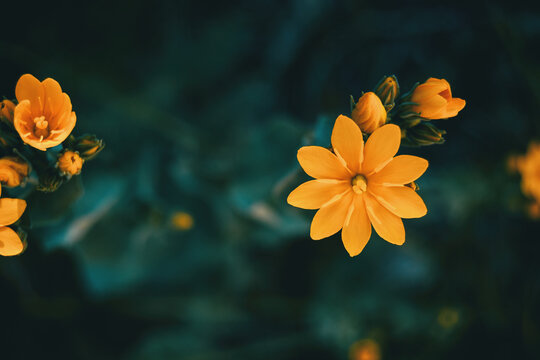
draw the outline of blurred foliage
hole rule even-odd
[[[368,338],[378,343],[382,359],[537,358],[540,354],[538,233],[540,225],[524,216],[518,178],[506,174],[505,159],[510,152],[523,152],[531,139],[540,135],[540,54],[535,43],[540,33],[538,6],[499,2],[478,2],[467,6],[417,1],[392,7],[363,1],[242,1],[204,3],[192,1],[150,3],[137,0],[128,2],[85,2],[72,14],[74,7],[37,3],[25,9],[24,21],[14,15],[18,5],[7,3],[3,9],[3,35],[0,39],[0,94],[12,94],[17,78],[24,73],[54,77],[71,96],[79,133],[92,132],[105,139],[108,147],[85,168],[83,183],[69,182],[79,199],[64,212],[61,199],[48,198],[63,216],[47,212],[28,234],[29,248],[22,257],[0,259],[0,303],[5,311],[1,331],[2,359],[26,359],[36,356],[58,359],[348,359],[353,344]],[[446,144],[409,150],[431,161],[429,169],[418,184],[429,211],[424,218],[406,223],[407,242],[400,248],[373,237],[362,254],[350,260],[338,236],[315,243],[308,238],[310,215],[286,205],[284,196],[300,182],[295,153],[302,144],[322,144],[337,114],[349,112],[348,96],[373,87],[383,74],[397,74],[404,90],[431,76],[449,79],[454,93],[468,102],[458,119],[444,121]],[[192,215],[193,228],[181,231],[171,224],[171,217],[180,211]]]

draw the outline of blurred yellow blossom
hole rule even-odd
[[[0,182],[3,186],[14,187],[19,186],[27,177],[29,173],[29,167],[28,163],[24,160],[18,157],[12,156],[7,156],[0,159]]]
[[[393,244],[402,245],[405,240],[405,231],[401,218],[416,218],[424,216],[427,212],[424,202],[414,190],[405,185],[414,181],[424,173],[428,165],[426,160],[415,156],[405,155],[395,156],[400,146],[401,132],[397,125],[389,124],[376,129],[364,145],[362,134],[358,126],[348,117],[340,115],[335,122],[331,138],[334,153],[324,147],[308,146],[300,148],[297,156],[300,164],[307,174],[315,179],[302,184],[290,193],[287,200],[290,205],[305,209],[319,209],[313,218],[310,234],[312,239],[317,240],[330,236],[343,229],[341,235],[344,245],[350,256],[356,256],[362,251],[370,238],[372,225],[380,237]]]
[[[0,117],[10,123],[13,123],[13,120],[15,105],[12,101],[6,99],[1,102],[0,103]]]
[[[529,145],[527,153],[523,156],[515,158],[515,166],[522,176],[521,187],[523,193],[534,198],[536,202],[540,203],[540,143],[532,142]]]
[[[456,116],[465,106],[466,104],[465,100],[458,98],[453,98],[451,91],[450,84],[444,79],[429,78],[426,82],[417,86],[411,97],[411,101],[417,104],[412,107],[413,111],[420,113],[420,116],[427,119],[442,119]]]
[[[385,124],[387,117],[387,112],[379,97],[374,92],[367,92],[361,96],[351,114],[352,119],[356,122],[362,131],[366,133],[371,133],[381,126]]]
[[[381,360],[381,354],[380,347],[376,341],[369,339],[365,339],[354,342],[351,346],[349,352],[349,360]]]
[[[10,256],[17,255],[24,250],[24,245],[19,236],[15,231],[7,226],[16,222],[22,215],[26,207],[26,203],[23,199],[4,198],[0,198],[0,255],[5,256]],[[1,185],[0,187],[0,194],[1,192]]]
[[[171,222],[172,226],[176,229],[185,231],[190,229],[193,227],[194,221],[193,217],[189,214],[189,213],[180,211],[174,213],[171,218]]]
[[[59,157],[57,162],[58,170],[65,175],[77,175],[81,172],[83,164],[83,160],[78,153],[68,150],[62,153]]]
[[[14,126],[23,141],[33,147],[43,151],[49,148],[59,145],[69,136],[75,125],[76,121],[76,116],[72,109],[71,101],[68,95],[62,92],[60,85],[55,80],[48,78],[41,82],[33,76],[29,74],[24,74],[18,81],[16,87],[16,96],[19,103],[16,107],[14,113]]]

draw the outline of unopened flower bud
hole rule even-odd
[[[73,146],[73,150],[78,152],[80,156],[83,160],[87,160],[91,159],[97,155],[105,146],[102,140],[98,139],[95,135],[85,135],[75,139]]]
[[[381,126],[385,124],[387,118],[387,114],[386,110],[378,96],[372,92],[368,92],[361,96],[356,104],[351,116],[363,132],[367,133],[371,133]]]
[[[84,160],[80,157],[78,153],[70,150],[67,150],[60,154],[57,162],[57,166],[61,174],[69,176],[76,175],[80,174],[83,164]]]
[[[446,131],[439,129],[430,123],[427,122],[423,122],[407,130],[406,128],[404,145],[415,146],[422,146],[436,144],[440,144],[445,141],[442,135],[446,134]]]
[[[388,110],[393,107],[395,100],[399,93],[399,85],[396,77],[394,75],[388,76],[383,77],[377,85],[375,89],[375,93],[381,100],[383,104]]]
[[[0,104],[0,119],[10,124],[14,124],[13,123],[14,110],[16,106],[12,101],[8,100],[3,100]]]

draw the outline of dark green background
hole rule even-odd
[[[15,258],[0,258],[0,358],[5,359],[288,359],[347,359],[351,343],[369,337],[379,342],[384,359],[534,359],[540,357],[540,261],[540,222],[528,219],[523,210],[528,201],[520,193],[518,177],[506,173],[506,156],[525,151],[529,141],[540,135],[540,12],[513,2],[383,2],[314,0],[310,1],[112,2],[3,4],[0,14],[0,94],[13,99],[16,80],[24,73],[57,79],[71,98],[77,117],[76,134],[95,133],[107,142],[106,150],[83,168],[84,195],[66,209],[60,197],[43,198],[29,209],[33,222],[27,253]],[[458,117],[436,123],[448,132],[446,144],[416,149],[401,148],[401,153],[416,154],[430,160],[430,167],[418,184],[429,211],[423,219],[405,221],[407,240],[403,247],[392,246],[374,235],[362,254],[350,259],[338,235],[315,243],[308,238],[312,211],[295,209],[284,203],[288,192],[306,178],[301,177],[288,184],[282,180],[297,170],[296,149],[314,140],[324,146],[324,125],[348,109],[348,96],[370,90],[383,75],[396,74],[404,91],[431,76],[448,79],[454,94],[468,102]],[[192,213],[196,225],[189,232],[174,231],[168,220],[176,210]],[[436,318],[445,307],[459,313],[459,322],[448,328],[441,327]],[[76,193],[80,184],[72,181],[57,194]]]

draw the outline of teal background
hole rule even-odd
[[[383,359],[534,359],[540,356],[539,272],[540,224],[524,214],[527,200],[519,190],[519,177],[506,172],[507,155],[525,152],[529,141],[540,136],[539,6],[525,7],[516,2],[435,3],[431,2],[303,1],[152,2],[129,1],[4,4],[0,16],[0,94],[13,99],[16,80],[24,73],[56,79],[70,96],[77,115],[76,134],[93,133],[107,142],[104,152],[84,166],[82,175],[48,198],[41,198],[28,210],[33,220],[28,250],[20,257],[0,259],[1,359],[49,358],[54,359],[347,359],[350,346],[359,339],[372,338],[380,344]],[[349,111],[348,97],[371,89],[383,75],[396,74],[404,91],[432,76],[449,80],[454,95],[467,100],[467,105],[457,118],[437,121],[437,126],[448,131],[446,144],[420,148],[402,148],[399,152],[428,158],[430,166],[418,183],[429,212],[423,219],[405,220],[407,242],[400,248],[373,235],[362,255],[350,259],[338,235],[315,243],[308,238],[312,212],[293,208],[284,203],[288,192],[307,178],[297,174],[296,149],[305,144],[327,145],[329,126],[338,115]],[[177,210],[193,214],[194,228],[184,232],[171,228],[170,217]],[[442,327],[436,319],[448,307],[460,316],[454,326]]]

